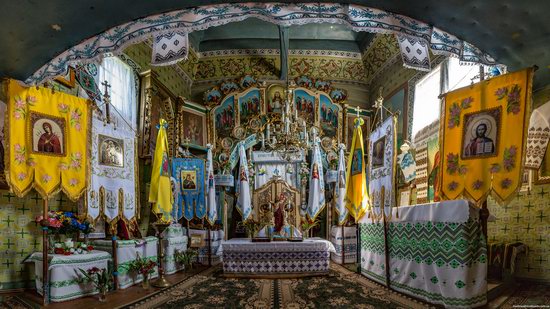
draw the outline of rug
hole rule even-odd
[[[218,266],[204,271],[176,285],[128,306],[125,308],[191,308],[195,309],[204,308],[404,308],[426,308],[427,305],[392,291],[338,265],[331,265],[330,274],[326,276],[295,279],[264,279],[224,278],[222,269]]]
[[[13,309],[27,309],[40,308],[32,305],[27,302],[23,301],[21,295],[2,295],[4,296],[0,296],[0,308],[2,309],[6,308]]]
[[[528,308],[542,308],[550,306],[550,286],[548,285],[529,283],[524,283],[514,290],[514,293],[498,308],[521,308],[519,307]]]

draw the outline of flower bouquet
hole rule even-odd
[[[192,269],[193,265],[196,260],[196,258],[198,255],[198,251],[190,248],[189,247],[186,251],[182,251],[176,250],[174,254],[174,255],[176,262],[184,265],[187,270],[187,268]]]
[[[74,247],[74,242],[71,240],[76,233],[80,233],[87,235],[93,231],[93,225],[84,217],[79,217],[72,212],[54,211],[49,211],[47,217],[39,216],[34,220],[47,229],[48,234],[54,236],[50,241],[50,251],[54,251],[61,252],[60,248],[67,250],[74,249],[77,251],[82,248],[79,246]],[[64,235],[68,238],[64,243],[60,243],[60,235]]]
[[[68,255],[79,254],[87,254],[94,250],[94,247],[85,243],[78,242],[75,246],[75,243],[71,240],[67,240],[64,242],[58,242],[54,243],[53,248],[54,246],[53,253],[56,254]]]
[[[92,282],[93,286],[100,292],[99,299],[103,303],[106,299],[106,294],[108,290],[112,287],[112,282],[113,282],[110,269],[101,269],[94,267],[85,271],[79,267],[79,271],[85,276],[80,278],[80,282],[84,283],[87,282]]]
[[[317,226],[319,223],[317,219],[312,221],[308,220],[310,219],[305,219],[305,220],[302,224],[303,237],[306,238],[309,233],[309,230]]]
[[[249,238],[253,238],[259,231],[260,227],[260,222],[258,222],[253,219],[248,219],[242,223],[246,231]]]
[[[142,287],[145,289],[149,289],[149,275],[153,273],[154,269],[157,265],[155,261],[145,258],[140,257],[138,253],[135,260],[131,262],[129,267],[129,271],[141,274],[143,277]]]

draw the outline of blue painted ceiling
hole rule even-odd
[[[192,0],[188,1],[174,0],[157,1],[137,0],[104,0],[82,1],[56,0],[43,1],[29,0],[2,0],[0,4],[0,77],[8,76],[20,79],[25,79],[40,67],[61,52],[85,39],[112,27],[140,17],[188,7],[226,2],[251,2],[243,1]],[[356,0],[349,2],[394,12],[427,22],[474,44],[513,70],[537,64],[541,69],[536,73],[535,88],[550,84],[550,19],[546,16],[550,10],[550,1],[536,0],[519,1],[515,0],[424,0],[406,1]],[[215,48],[216,44],[223,42],[205,30],[206,41],[200,41],[199,49]],[[356,37],[355,40],[342,39],[339,44],[360,45],[369,39]],[[304,29],[304,33],[315,33],[316,29]],[[322,30],[319,35],[331,36]],[[62,28],[57,30],[51,25],[58,25]],[[328,38],[320,41],[335,41]],[[272,42],[269,37],[264,42]]]
[[[243,21],[229,24],[223,26],[213,27],[203,31],[195,32],[191,34],[191,43],[196,51],[205,51],[231,49],[257,49],[266,48],[279,49],[279,35],[278,26],[271,23],[253,18],[250,18]],[[362,52],[374,36],[374,34],[362,32],[361,33],[355,32],[343,25],[327,24],[309,24],[298,26],[291,26],[289,30],[290,45],[290,49],[312,49],[337,50],[355,52]]]

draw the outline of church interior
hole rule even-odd
[[[498,1],[444,1],[422,0],[407,3],[372,0],[307,2],[227,1],[54,1],[4,3],[0,18],[0,148],[0,308],[14,308],[424,308],[542,308],[550,306],[550,38],[549,3]]]

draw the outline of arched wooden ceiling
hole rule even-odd
[[[240,1],[193,0],[189,1],[173,0],[158,1],[136,0],[122,0],[112,1],[106,0],[84,1],[51,0],[47,1],[20,0],[18,1],[3,1],[0,15],[0,77],[12,77],[24,80],[44,64],[61,52],[87,38],[97,34],[109,28],[141,17],[173,10],[202,5],[230,2],[252,2]],[[475,45],[496,58],[498,62],[508,65],[510,70],[516,70],[527,66],[538,65],[540,69],[536,74],[535,89],[550,84],[550,20],[546,15],[550,10],[550,1],[480,0],[451,0],[447,1],[433,0],[399,1],[367,0],[357,0],[349,2],[405,15],[431,24]]]

